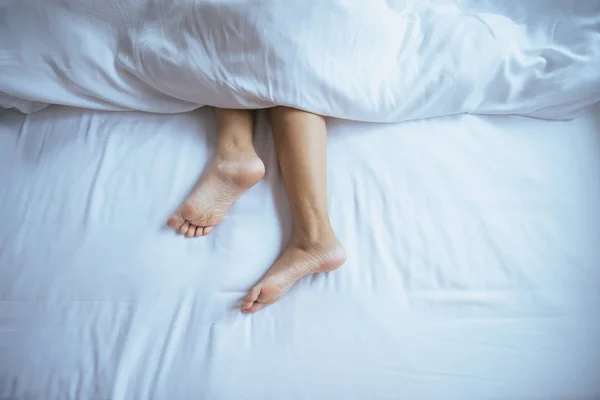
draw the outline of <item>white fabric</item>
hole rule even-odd
[[[231,0],[203,1],[181,0],[9,0],[0,3],[0,93],[13,98],[109,110],[129,109],[168,113],[186,111],[205,104],[237,108],[261,108],[273,105],[288,105],[322,114],[348,119],[387,122],[461,113],[522,114],[545,118],[565,118],[600,100],[600,2],[589,0],[510,1],[450,0],[334,0],[265,0],[261,1]]]
[[[490,117],[464,116],[388,125],[330,121],[329,162],[330,202],[333,224],[350,255],[347,264],[333,273],[302,279],[283,300],[249,317],[233,307],[275,259],[290,233],[290,215],[264,114],[259,114],[255,143],[267,166],[266,179],[246,193],[209,237],[188,240],[161,226],[186,195],[214,150],[216,132],[211,109],[180,115],[98,112],[52,107],[28,116],[3,110],[0,120],[0,399],[110,399],[115,400],[362,399],[599,399],[600,360],[598,307],[600,294],[600,112],[564,122],[502,116]]]

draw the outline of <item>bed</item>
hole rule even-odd
[[[600,122],[598,66],[598,14],[590,13],[593,2],[579,2],[579,7],[547,2],[548,12],[532,23],[516,18],[513,28],[489,10],[496,2],[477,2],[487,27],[528,39],[527,43],[556,52],[531,32],[546,25],[551,10],[586,14],[579,21],[594,33],[586,37],[586,57],[566,52],[574,61],[557,67],[529,65],[519,76],[514,47],[510,53],[492,53],[487,62],[501,62],[505,74],[453,79],[467,71],[466,63],[450,64],[455,76],[429,69],[419,78],[406,78],[396,89],[421,82],[421,92],[407,93],[402,108],[385,87],[373,93],[362,87],[338,91],[344,79],[322,82],[323,74],[302,75],[304,83],[326,89],[332,99],[309,98],[284,86],[262,86],[230,71],[232,59],[221,60],[228,82],[201,75],[206,91],[193,98],[179,75],[170,94],[163,79],[120,54],[112,66],[137,72],[135,77],[95,66],[106,55],[103,48],[56,54],[59,44],[53,37],[48,48],[20,50],[22,35],[0,36],[5,56],[0,63],[0,168],[0,399],[209,399],[442,399],[553,399],[600,399],[600,317]],[[347,251],[349,260],[339,270],[302,279],[283,299],[253,315],[241,314],[237,303],[277,257],[291,234],[291,220],[265,111],[258,111],[254,142],[266,166],[266,177],[238,200],[222,223],[207,238],[185,239],[165,227],[166,218],[178,207],[214,153],[216,134],[213,109],[199,105],[267,107],[284,96],[286,104],[329,115],[328,176],[332,224]],[[107,17],[90,2],[44,2],[28,8],[27,1],[0,6],[0,16],[14,16],[0,31],[33,35],[59,28],[44,7],[54,7],[55,15],[94,15],[85,31],[69,40],[91,42]],[[402,13],[402,7],[418,7],[412,2],[378,2],[366,22],[390,8],[402,18],[466,15],[467,2],[425,1],[420,10]],[[537,10],[533,6],[507,7],[503,15],[526,16]],[[364,6],[340,1],[324,11]],[[431,94],[429,83],[441,76],[439,97]],[[232,98],[216,92],[218,85],[236,89]],[[32,12],[49,24],[25,23]],[[559,20],[553,38],[561,38],[565,20]],[[120,17],[134,18],[118,7]]]
[[[385,125],[330,120],[329,166],[330,202],[333,224],[349,254],[347,265],[333,273],[304,279],[281,301],[252,316],[241,314],[236,303],[276,258],[290,232],[290,217],[264,114],[259,114],[255,142],[267,166],[266,179],[241,198],[213,235],[197,240],[187,240],[162,227],[209,160],[215,140],[214,118],[210,109],[170,116],[139,113],[111,113],[55,107],[27,116],[5,110],[0,122],[0,211],[2,226],[0,241],[0,375],[1,399],[192,399],[469,399],[594,399],[599,397],[600,329],[597,307],[600,301],[600,114],[597,109],[569,122],[543,121],[519,117],[461,116]]]

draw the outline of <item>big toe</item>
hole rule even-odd
[[[287,291],[284,289],[279,287],[278,285],[268,286],[265,285],[262,290],[256,301],[257,302],[266,305],[271,304],[279,300],[283,295]]]
[[[174,229],[177,229],[182,226],[185,221],[185,219],[184,219],[179,211],[178,211],[170,217],[167,222],[167,226]]]
[[[243,313],[253,313],[258,311],[267,305],[271,304],[279,300],[285,292],[287,290],[277,285],[272,284],[268,278],[262,280],[253,287],[245,298],[241,301],[240,306]]]
[[[250,309],[252,306],[256,301],[260,295],[261,291],[261,288],[258,284],[251,289],[247,295],[242,301],[240,305],[243,311],[244,310]]]

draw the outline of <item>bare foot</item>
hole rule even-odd
[[[256,153],[252,152],[225,152],[216,154],[212,162],[192,192],[177,211],[169,218],[167,225],[189,238],[207,235],[212,231],[213,227],[219,223],[230,207],[239,197],[243,193],[261,180],[265,173],[265,166]]]
[[[278,301],[302,276],[320,272],[330,272],[342,266],[346,259],[345,251],[333,233],[330,239],[313,244],[306,244],[293,240],[263,277],[249,292],[239,305],[244,313],[255,313],[266,305]]]

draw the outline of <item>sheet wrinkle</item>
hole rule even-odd
[[[84,225],[88,226],[96,222],[98,207],[95,205],[101,203],[101,196],[99,193],[99,178],[105,166],[105,162],[108,155],[107,148],[108,150],[108,140],[102,140],[103,144],[100,150],[100,154],[94,170],[93,176],[91,180],[89,190],[87,193],[87,199],[83,217]],[[89,118],[90,124],[92,123],[92,119]]]

